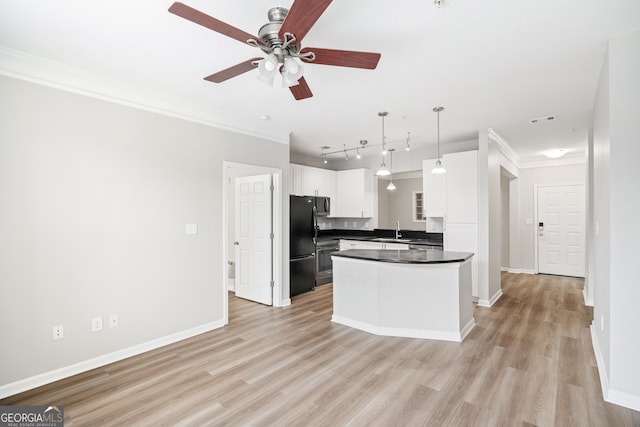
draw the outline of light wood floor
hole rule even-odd
[[[475,308],[476,327],[463,343],[380,337],[329,322],[333,308],[331,284],[295,298],[289,308],[272,308],[230,297],[230,326],[202,335],[0,401],[1,405],[22,404],[32,405],[60,404],[65,406],[66,426],[206,425],[307,426],[499,426],[640,426],[640,413],[603,401],[588,327],[593,313],[582,304],[583,280],[548,276],[503,274],[503,296],[493,308]]]

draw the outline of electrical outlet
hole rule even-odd
[[[96,317],[92,319],[91,322],[92,331],[95,332],[102,330],[103,326],[102,321],[102,317]]]
[[[58,340],[63,338],[63,325],[55,325],[57,326],[53,326],[53,340]]]
[[[119,324],[119,319],[118,314],[111,314],[109,317],[109,327],[117,327]]]

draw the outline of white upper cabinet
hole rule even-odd
[[[444,163],[447,171],[445,180],[446,182],[446,222],[460,224],[474,224],[478,223],[478,202],[477,151],[458,152],[444,155]]]
[[[430,159],[426,160],[423,160],[423,176],[424,212],[426,217],[444,217],[446,213],[446,184],[445,180],[446,174],[434,174],[430,172],[434,167],[437,159]],[[444,159],[442,164],[445,164]]]
[[[290,175],[291,181],[290,194],[302,196],[318,196],[329,197],[333,202],[336,197],[336,171],[317,168],[294,164],[290,164]]]
[[[334,201],[336,194],[336,171],[311,167],[304,166],[304,176],[303,183],[304,195],[329,197]]]
[[[303,196],[303,180],[304,166],[295,164],[290,164],[290,194],[292,195]]]
[[[477,166],[477,151],[466,151],[457,153],[445,154],[442,159],[442,163],[446,170],[446,174],[432,174],[431,172],[437,159],[423,160],[423,181],[425,216],[430,217],[445,217],[447,223],[478,223],[478,189]]]
[[[336,217],[351,218],[368,218],[373,217],[374,213],[373,180],[373,175],[371,169],[358,169],[337,171],[337,176],[336,203],[333,204],[332,216]]]

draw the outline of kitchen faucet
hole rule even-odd
[[[398,219],[396,222],[396,224],[395,239],[400,239],[398,238],[402,237],[402,236],[400,232],[400,224]]]

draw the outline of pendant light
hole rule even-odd
[[[385,156],[387,151],[385,145],[384,120],[384,119],[388,114],[388,112],[379,112],[378,115],[382,120],[382,146],[383,148],[382,153],[383,157],[382,158],[382,162],[380,167],[376,173],[377,176],[386,176],[390,175],[390,171],[386,167],[384,160],[384,156]]]
[[[390,159],[390,181],[387,187],[385,188],[389,191],[393,191],[396,190],[396,187],[394,183],[393,184],[392,171],[392,159],[393,151],[395,151],[395,149],[389,149]]]
[[[434,167],[431,172],[434,174],[441,174],[446,173],[446,170],[442,164],[441,160],[440,149],[440,133],[439,116],[440,112],[444,110],[444,107],[433,107],[433,111],[437,113],[437,142],[438,158]]]

